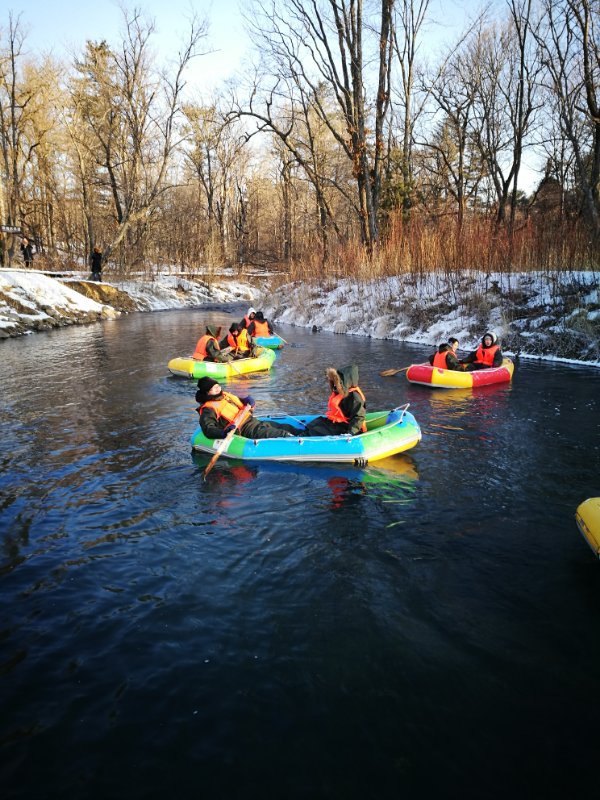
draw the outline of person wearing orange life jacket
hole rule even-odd
[[[254,319],[256,312],[254,308],[250,307],[244,317],[239,324],[241,328],[247,328]]]
[[[253,338],[260,337],[267,337],[273,335],[273,331],[271,325],[264,317],[263,313],[260,311],[255,313],[255,317],[248,327],[248,335]]]
[[[196,409],[199,414],[200,425],[205,436],[211,439],[225,438],[233,428],[233,421],[241,409],[248,405],[254,408],[255,402],[251,396],[241,398],[229,392],[225,392],[217,381],[208,377],[203,377],[198,382],[195,398],[200,406]],[[255,419],[251,413],[238,429],[237,435],[252,439],[285,438],[303,435],[304,431],[297,429],[290,425]]]
[[[247,331],[245,328],[241,328],[239,323],[232,323],[229,329],[227,336],[222,339],[220,343],[220,349],[230,351],[234,359],[245,358],[250,357],[252,348],[248,340]]]
[[[197,342],[192,358],[201,361],[208,361],[222,363],[231,361],[232,357],[227,353],[222,353],[218,340],[220,332],[220,327],[209,325],[205,328],[205,333]]]
[[[482,338],[481,343],[477,349],[461,360],[462,364],[466,366],[466,371],[472,371],[487,368],[501,367],[503,360],[503,356],[498,341],[497,335],[493,332],[486,332]]]
[[[440,344],[436,353],[429,358],[429,363],[433,366],[437,368],[448,370],[460,371],[464,369],[456,356],[456,350],[459,343],[455,338],[446,343]]]
[[[358,387],[359,374],[358,365],[349,365],[338,369],[328,368],[326,374],[331,389],[326,416],[318,417],[308,423],[306,432],[307,436],[318,436],[348,434],[353,435],[359,434],[366,429],[365,419],[366,415],[366,400],[362,390]]]

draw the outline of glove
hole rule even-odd
[[[236,426],[233,424],[228,424],[230,425],[226,426],[223,432],[224,436],[222,437],[224,438],[232,431],[236,430]]]
[[[247,397],[242,399],[243,403],[249,405],[253,408],[255,407],[256,401],[251,396],[247,396]]]

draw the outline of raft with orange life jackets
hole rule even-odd
[[[178,357],[169,361],[167,366],[170,372],[174,375],[181,377],[198,379],[207,376],[219,380],[233,377],[242,374],[269,370],[276,358],[275,350],[263,348],[256,357],[238,359],[223,363],[207,361],[200,361],[193,358]]]
[[[437,388],[470,388],[511,381],[514,370],[514,364],[512,360],[505,357],[501,367],[481,369],[472,372],[451,370],[433,366],[429,363],[411,365],[406,372],[407,380],[412,383]]]
[[[348,434],[317,436],[306,436],[272,439],[250,439],[234,434],[221,457],[235,459],[269,461],[324,462],[353,464],[360,466],[403,452],[417,445],[421,438],[421,430],[414,416],[408,412],[407,405],[387,411],[366,412],[366,431],[353,436]],[[278,415],[256,418],[269,422],[282,423],[303,429],[320,415]],[[196,451],[213,454],[223,440],[208,439],[199,425],[191,439],[192,448]]]

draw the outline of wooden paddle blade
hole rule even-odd
[[[410,368],[408,367],[403,368],[394,369],[394,368],[384,370],[379,373],[382,376],[386,377],[395,375],[401,372],[405,371]]]

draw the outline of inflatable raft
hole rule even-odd
[[[350,463],[360,466],[407,450],[415,446],[421,439],[421,430],[413,415],[408,412],[407,405],[392,410],[367,413],[366,420],[368,430],[364,433],[353,436],[348,435],[267,439],[256,440],[234,435],[221,456],[233,459],[275,461],[322,462]],[[191,438],[192,448],[197,451],[213,454],[222,440],[207,439],[199,426]],[[259,418],[266,421],[285,423],[301,428],[318,415],[304,416],[291,416],[279,415]]]
[[[269,335],[271,336],[253,337],[253,341],[259,346],[264,347],[271,349],[279,349],[284,346],[285,342],[282,338],[276,335]]]
[[[207,376],[217,380],[234,377],[238,375],[254,372],[269,370],[277,356],[274,350],[265,348],[257,357],[236,360],[231,362],[221,363],[206,361],[200,361],[190,358],[175,358],[168,362],[168,369],[173,375],[197,379]]]
[[[600,497],[596,497],[587,499],[578,506],[575,516],[578,527],[584,538],[596,556],[600,559]]]
[[[481,369],[471,372],[448,370],[433,367],[429,363],[412,365],[408,369],[406,373],[407,379],[412,383],[439,388],[468,388],[491,385],[496,383],[509,382],[512,378],[514,367],[512,360],[504,357],[501,367]]]

